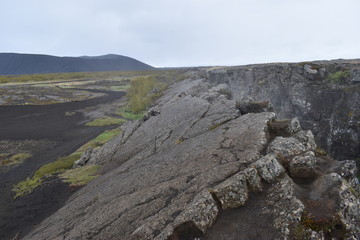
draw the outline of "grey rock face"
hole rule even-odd
[[[73,168],[78,168],[83,166],[86,165],[86,164],[89,160],[91,157],[92,152],[93,154],[93,148],[90,148],[84,152],[79,160],[75,161],[73,165]]]
[[[278,176],[279,177],[282,173],[286,172],[282,166],[278,161],[274,154],[267,154],[267,155],[263,157],[257,161],[252,165],[256,168],[259,173],[260,177],[265,181],[269,183],[277,182],[276,181]]]
[[[294,135],[294,139],[295,138],[298,140],[305,146],[306,150],[311,151],[315,151],[317,147],[313,133],[309,130],[307,131],[302,131],[298,132]]]
[[[244,174],[242,173],[238,173],[226,180],[212,190],[213,194],[215,194],[218,200],[220,201],[222,209],[233,208],[239,207],[243,205],[244,205],[248,198],[248,191],[247,187],[246,178]]]
[[[300,143],[297,139],[290,137],[291,138],[277,137],[271,143],[268,148],[267,151],[269,153],[273,153],[278,157],[280,158],[282,162],[286,165],[292,158],[301,154],[305,152],[306,149],[304,145]]]
[[[311,130],[314,134],[318,144],[335,158],[343,160],[360,158],[360,104],[360,89],[359,80],[360,60],[343,61],[324,61],[320,62],[292,64],[288,63],[276,64],[252,65],[211,70],[208,73],[210,82],[214,85],[221,84],[228,84],[234,100],[241,102],[249,98],[256,102],[270,101],[279,119],[298,117],[304,129]],[[343,85],[330,76],[343,71],[352,73],[345,80]]]
[[[352,72],[351,81],[356,84],[360,83],[360,72],[359,70],[355,70],[353,71]]]
[[[102,175],[74,194],[64,207],[43,222],[24,239],[157,239],[216,239],[220,236],[230,239],[260,239],[266,237],[277,239],[295,239],[296,234],[303,236],[324,237],[326,233],[335,236],[335,226],[342,228],[341,238],[360,237],[359,213],[358,182],[353,181],[355,172],[351,161],[343,165],[329,158],[319,159],[312,152],[316,147],[312,132],[301,130],[299,122],[293,119],[282,122],[282,134],[274,132],[271,123],[277,122],[275,113],[267,112],[241,114],[235,100],[223,90],[233,89],[225,85],[215,86],[195,72],[194,77],[172,85],[149,111],[157,112],[140,121],[130,122],[123,126],[123,133],[92,154],[88,163],[102,165]],[[313,218],[316,225],[318,219],[341,219],[330,226],[330,234],[323,229],[315,231],[304,223],[304,217]],[[248,219],[252,224],[261,223],[266,227],[258,229],[241,221],[233,221],[229,225],[229,219]],[[318,211],[319,206],[325,206],[322,211]]]
[[[298,118],[292,118],[294,119],[275,120],[269,123],[270,128],[274,135],[280,136],[287,137],[302,130]]]
[[[290,176],[292,177],[303,178],[311,178],[316,176],[317,174],[316,168],[317,164],[317,160],[315,156],[314,152],[308,152],[301,156],[297,156],[293,158],[289,165]]]

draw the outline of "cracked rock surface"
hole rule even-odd
[[[241,114],[237,102],[231,99],[230,88],[227,84],[214,84],[194,72],[192,77],[170,86],[150,111],[146,118],[123,125],[123,132],[99,150],[91,152],[87,164],[102,164],[102,175],[74,194],[64,207],[43,222],[23,239],[105,239],[277,239],[317,239],[340,236],[346,239],[360,239],[359,208],[359,183],[356,177],[356,166],[352,160],[342,164],[327,157],[320,158],[313,153],[316,146],[313,133],[302,130],[295,118],[277,124],[276,113],[259,111]],[[281,126],[281,134],[276,132],[271,126]],[[327,223],[326,228],[322,225],[323,220]]]
[[[360,60],[346,60],[318,61],[310,63],[283,63],[250,65],[208,70],[209,81],[213,84],[227,84],[231,90],[233,99],[241,102],[250,100],[254,102],[268,101],[273,106],[273,110],[280,119],[298,117],[304,129],[310,130],[314,133],[317,143],[333,157],[340,160],[353,159],[359,158],[360,154],[360,104],[360,80]],[[340,73],[348,73],[346,78],[331,80],[333,75]]]

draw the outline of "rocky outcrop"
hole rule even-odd
[[[238,93],[224,83],[216,84],[194,71],[188,74],[188,78],[169,87],[143,120],[130,122],[125,125],[121,134],[91,154],[87,163],[102,165],[103,175],[74,194],[64,207],[43,222],[23,239],[225,239],[319,239],[331,238],[360,239],[360,217],[359,185],[354,161],[338,162],[326,156],[317,154],[314,136],[311,131],[302,130],[298,119],[279,120],[268,104],[251,105],[248,99],[241,104],[231,98]]]
[[[216,69],[210,69],[207,76],[212,84],[226,84],[231,91],[233,99],[240,102],[249,101],[257,102],[270,101],[279,119],[298,117],[304,128],[312,131],[319,145],[337,159],[357,159],[360,155],[360,103],[360,60],[338,60],[334,61],[323,61],[294,64],[290,63],[254,65]]]

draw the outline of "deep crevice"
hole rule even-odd
[[[204,235],[202,231],[197,227],[196,226],[193,221],[188,221],[176,226],[172,235],[168,237],[168,240],[184,240],[197,239],[201,239],[203,236]]]

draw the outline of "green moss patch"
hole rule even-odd
[[[86,126],[105,126],[116,125],[120,125],[125,122],[127,121],[124,119],[109,117],[104,117],[106,118],[102,118],[96,119],[92,121],[87,123]]]
[[[28,153],[18,153],[14,154],[0,154],[0,166],[8,166],[21,164],[22,162],[31,157],[32,157],[32,154]]]
[[[143,112],[136,113],[132,112],[129,108],[120,108],[118,114],[123,118],[129,120],[135,120],[143,118],[144,116]]]
[[[99,166],[90,165],[75,169],[72,169],[74,162],[79,159],[84,151],[91,147],[95,148],[101,146],[113,138],[121,132],[120,128],[115,128],[117,129],[108,130],[99,135],[78,149],[77,152],[65,157],[62,157],[53,162],[46,164],[42,166],[34,173],[32,177],[29,177],[25,180],[20,182],[13,187],[13,191],[15,192],[15,198],[23,196],[32,192],[43,183],[46,178],[58,174],[66,182],[73,186],[78,186],[83,185],[98,176],[95,173]],[[13,155],[18,159],[23,155]]]
[[[336,84],[341,84],[345,83],[346,79],[348,79],[349,78],[351,74],[350,75],[350,71],[346,70],[342,71],[338,71],[329,75],[328,79],[333,83]]]
[[[65,182],[70,184],[70,186],[80,186],[85,185],[89,182],[100,175],[97,174],[97,170],[98,170],[100,166],[96,165],[88,165],[83,167],[67,170],[63,173],[58,176]]]
[[[327,155],[326,151],[321,148],[322,147],[317,146],[316,150],[315,151],[315,155],[318,156],[326,156]]]
[[[107,130],[81,147],[78,151],[81,152],[83,152],[90,148],[90,147],[93,148],[99,147],[103,145],[110,140],[119,134],[120,134],[121,130],[119,128],[115,128],[117,129]]]
[[[222,125],[222,123],[218,123],[218,124],[213,125],[208,128],[210,131],[214,130],[220,126]]]
[[[75,152],[69,156],[60,158],[53,162],[44,165],[37,170],[32,177],[18,183],[18,184],[14,185],[13,190],[16,194],[14,198],[20,197],[31,193],[32,191],[43,183],[45,177],[48,177],[53,175],[54,174],[63,172],[67,169],[73,168],[72,167],[74,162],[79,159],[82,153],[83,152]]]

